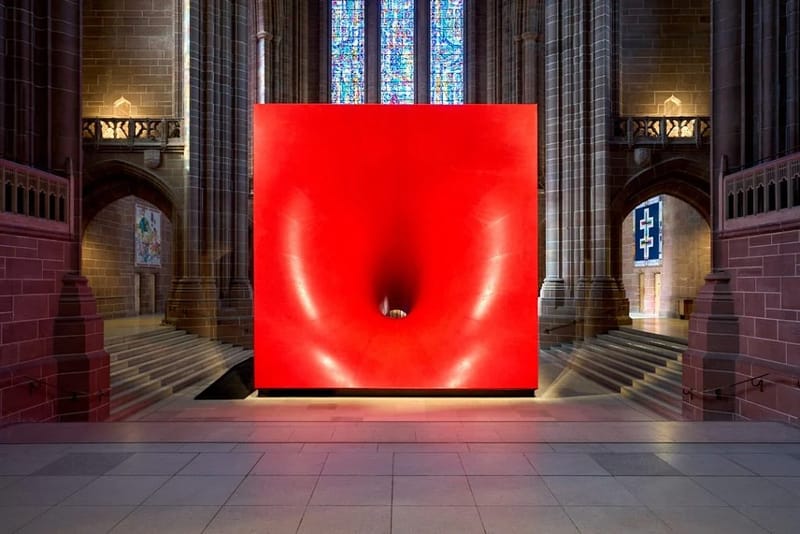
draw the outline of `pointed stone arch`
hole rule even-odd
[[[180,275],[181,256],[178,244],[182,240],[179,209],[174,191],[162,178],[148,170],[126,161],[109,159],[90,166],[85,170],[82,191],[81,234],[81,271],[89,280],[98,301],[98,312],[105,319],[115,318],[138,314],[163,313],[174,277]],[[153,264],[136,262],[134,242],[134,209],[143,202],[161,211],[160,240],[160,261]],[[125,226],[125,217],[130,217],[129,228]]]
[[[122,160],[105,160],[94,165],[85,170],[82,194],[83,199],[82,228],[85,230],[90,221],[106,206],[119,199],[132,194],[155,205],[171,222],[176,223],[175,219],[179,213],[177,200],[171,188],[159,177],[146,169]]]
[[[622,280],[622,224],[628,214],[639,204],[657,195],[669,195],[684,202],[696,210],[709,226],[711,226],[711,204],[708,168],[697,162],[683,157],[674,157],[650,166],[630,177],[623,185],[611,201],[611,267],[613,275],[618,279]]]
[[[620,221],[636,206],[647,199],[660,194],[668,194],[682,200],[697,210],[710,225],[710,205],[709,172],[707,168],[692,160],[680,157],[675,157],[655,164],[630,177],[615,196],[611,203],[612,219]]]

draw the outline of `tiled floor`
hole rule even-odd
[[[0,429],[0,532],[136,532],[405,533],[748,532],[795,532],[800,518],[800,428],[774,423],[697,423],[665,420],[544,361],[538,398],[251,398],[240,401],[193,401],[197,388],[167,400],[128,422],[93,424],[21,424]]]
[[[218,423],[197,423],[181,431],[182,440],[162,424],[130,423],[95,425],[87,437],[85,425],[71,424],[54,439],[48,438],[48,425],[21,425],[0,431],[0,499],[0,532],[455,532],[795,532],[800,513],[799,430],[778,424],[678,423],[655,422],[603,423],[611,431],[663,436],[660,440],[630,443],[622,439],[612,442],[566,441],[494,442],[493,452],[481,452],[488,443],[453,441],[396,443],[380,441],[370,442],[329,442],[329,452],[320,452],[320,443],[256,442],[246,439],[248,423],[226,423],[227,429],[240,431],[241,441],[210,442]],[[709,427],[717,427],[723,440],[736,436],[738,443],[709,439]],[[560,441],[578,437],[569,427],[557,431]],[[547,423],[531,422],[515,424],[536,427]],[[554,436],[552,426],[543,436]],[[577,428],[591,423],[572,423]]]

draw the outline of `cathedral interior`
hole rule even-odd
[[[14,0],[0,4],[0,509],[12,530],[46,531],[59,522],[81,531],[124,531],[172,520],[192,531],[225,531],[236,519],[285,531],[435,531],[521,532],[537,521],[554,531],[610,531],[624,525],[682,531],[791,531],[800,500],[800,6],[799,0]],[[537,345],[540,386],[534,397],[380,397],[336,396],[264,398],[250,383],[243,404],[192,400],[207,385],[251,364],[259,319],[254,310],[254,281],[280,252],[253,244],[259,233],[254,105],[299,104],[398,106],[535,105],[538,121],[529,138],[512,140],[535,153],[536,178],[524,194],[537,213],[528,278],[516,285],[535,323],[523,323],[507,308],[502,321],[537,325],[521,336]],[[93,525],[78,519],[80,507],[99,504],[88,490],[115,495],[122,475],[140,476],[141,499],[92,508]],[[276,492],[269,477],[279,477],[301,499],[278,499],[259,511],[247,498]],[[379,294],[374,309],[412,325],[411,305]],[[523,484],[530,500],[493,502],[487,484]],[[191,475],[207,477],[222,497],[184,501]],[[336,236],[337,218],[323,218],[333,238],[320,241],[319,256],[347,247],[348,235]],[[386,146],[409,144],[414,130],[379,130]],[[137,454],[162,454],[154,472],[137,468]],[[655,486],[651,475],[675,475],[675,487]],[[499,349],[488,355],[498,370],[508,355]],[[305,327],[292,326],[288,342],[303,340]],[[646,501],[650,496],[674,507],[669,513]],[[432,140],[425,149],[435,154],[449,143]],[[447,192],[460,199],[466,189],[453,182]],[[570,501],[586,483],[592,496]],[[291,122],[273,135],[294,135]],[[371,162],[357,147],[345,152]],[[385,157],[383,172],[400,164]],[[587,425],[565,430],[567,420]],[[520,506],[507,515],[500,506]]]
[[[113,393],[65,401],[63,391],[108,392],[113,368],[104,348],[103,321],[157,314],[180,331],[252,349],[253,218],[252,105],[262,103],[411,104],[538,104],[538,332],[529,332],[545,348],[584,342],[631,324],[631,317],[690,320],[677,328],[684,350],[674,413],[689,419],[766,419],[796,422],[798,413],[798,311],[797,232],[800,180],[792,155],[798,150],[797,14],[794,3],[757,3],[746,8],[706,2],[666,2],[655,7],[634,0],[601,4],[479,1],[437,2],[234,2],[228,6],[191,2],[101,2],[13,3],[3,9],[2,118],[3,210],[2,421],[103,420],[110,416]],[[30,394],[30,382],[47,385]]]

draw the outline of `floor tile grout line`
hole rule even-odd
[[[238,484],[219,507],[208,521],[202,531],[204,534],[207,530],[214,521],[218,515],[227,504],[233,496],[247,479],[250,474],[261,459],[264,454],[263,452],[259,454],[258,458],[249,469],[247,473],[244,474]],[[233,452],[231,451],[220,454],[230,454]],[[197,457],[199,457],[201,453],[198,453]]]
[[[318,486],[322,476],[322,472],[327,461],[330,453],[326,451],[325,456],[325,460],[323,461],[311,492],[310,492],[297,527],[296,526],[295,534],[299,533],[300,529],[302,526],[314,495]]]
[[[389,533],[392,534],[394,526],[393,527],[394,509],[395,504],[394,500],[395,472],[396,452],[392,452],[392,462],[390,491],[389,508]]]

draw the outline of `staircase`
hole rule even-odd
[[[150,405],[194,383],[217,376],[253,355],[252,350],[212,340],[169,327],[159,327],[153,331],[107,339],[105,348],[110,355],[111,367],[111,420],[122,420]]]
[[[685,340],[623,327],[577,343],[550,347],[544,351],[559,359],[567,366],[584,376],[611,389],[661,415],[676,420],[682,419],[681,411],[682,399],[682,353],[688,348]]]

